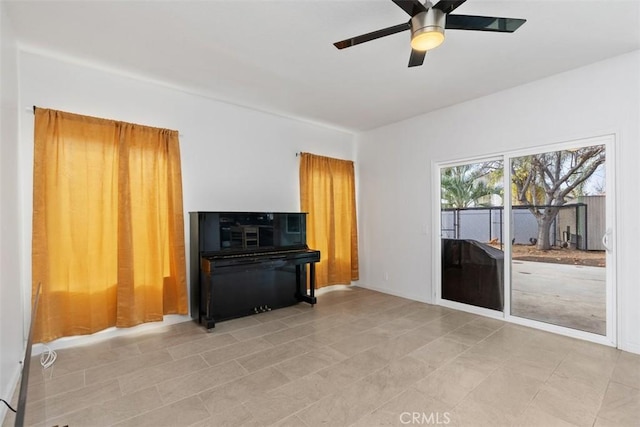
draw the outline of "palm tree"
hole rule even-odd
[[[491,180],[482,179],[495,170],[495,166],[494,162],[488,162],[486,163],[472,164],[450,167],[443,170],[441,177],[441,196],[443,208],[464,208],[478,206],[486,206],[490,204],[481,200],[495,194],[501,194],[502,188],[487,182]]]

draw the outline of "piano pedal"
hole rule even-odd
[[[253,308],[253,312],[256,314],[267,312],[272,310],[269,306],[265,305],[263,306],[255,307]]]

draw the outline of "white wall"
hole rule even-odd
[[[19,267],[19,258],[22,245],[19,225],[18,158],[18,85],[16,41],[4,10],[5,4],[0,1],[0,184],[0,364],[0,397],[6,400],[10,400],[20,372],[20,363],[24,354],[22,319],[21,285],[22,280]],[[0,421],[4,417],[6,410],[5,405],[0,405]]]
[[[555,76],[358,135],[357,140],[357,160],[359,167],[359,200],[361,248],[361,285],[423,301],[431,301],[433,260],[432,255],[432,205],[439,202],[439,196],[432,191],[432,162],[467,158],[611,133],[616,134],[617,217],[617,276],[620,320],[618,345],[623,349],[640,353],[640,287],[637,280],[637,258],[640,235],[637,213],[640,209],[640,194],[637,187],[637,171],[640,158],[640,51],[628,54]]]
[[[299,211],[299,185],[297,152],[302,151],[352,160],[355,152],[352,134],[313,124],[243,108],[195,95],[156,83],[28,52],[20,52],[20,187],[23,194],[21,227],[24,238],[21,255],[23,282],[30,283],[31,273],[30,259],[31,241],[33,134],[33,119],[32,106],[56,109],[76,113],[178,130],[180,134],[186,238],[188,251],[188,212],[208,210],[267,211]],[[27,286],[23,291],[28,295],[30,291]]]

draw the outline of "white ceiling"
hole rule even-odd
[[[408,68],[409,34],[404,32],[339,51],[332,42],[407,21],[409,16],[389,0],[277,0],[129,1],[3,1],[5,5],[21,46],[26,50],[55,55],[148,78],[206,96],[261,110],[298,118],[352,131],[367,130],[515,86],[631,51],[640,49],[640,0],[510,0],[505,1],[469,0],[453,13],[524,18],[528,21],[514,34],[448,30],[444,45],[427,54],[423,67]]]

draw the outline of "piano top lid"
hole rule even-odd
[[[293,247],[286,247],[282,248],[270,247],[265,247],[240,250],[231,250],[227,249],[216,251],[206,251],[201,253],[201,257],[206,258],[229,258],[255,256],[265,256],[277,254],[313,252],[318,252],[315,250],[309,249],[307,245],[300,245]]]

